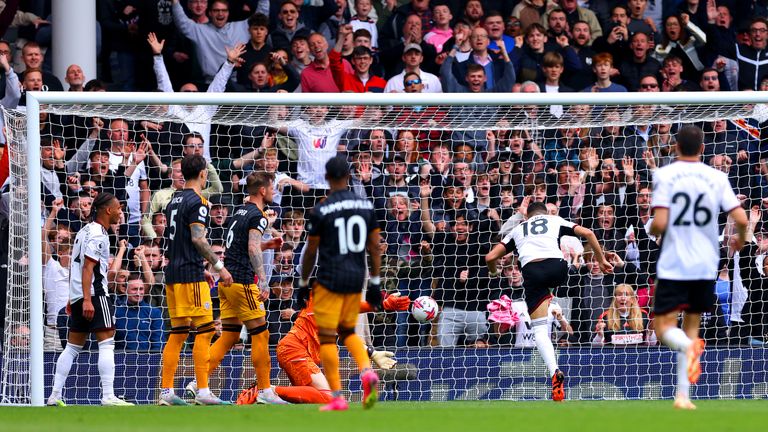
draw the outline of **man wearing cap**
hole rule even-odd
[[[415,73],[419,75],[423,86],[422,92],[427,93],[442,93],[442,86],[439,79],[436,75],[421,70],[420,67],[423,60],[423,51],[421,45],[414,43],[405,45],[402,57],[405,66],[403,71],[389,79],[384,90],[385,93],[396,92],[404,92],[405,89],[404,78],[407,73]]]
[[[342,48],[344,40],[352,33],[352,26],[347,24],[340,26],[335,48],[329,53],[330,65],[333,78],[336,84],[342,92],[354,92],[359,93],[372,92],[379,93],[383,92],[386,82],[383,78],[370,74],[370,69],[373,59],[372,51],[368,48],[364,46],[358,46],[353,49],[351,62],[354,73],[349,73],[344,70],[344,66],[342,58]]]

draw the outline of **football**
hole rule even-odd
[[[439,307],[434,299],[428,296],[420,296],[411,303],[411,314],[418,322],[426,322],[434,320],[437,316],[439,311]]]

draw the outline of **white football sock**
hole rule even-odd
[[[199,388],[197,393],[199,397],[206,397],[211,395],[210,389],[208,388]]]
[[[687,354],[684,352],[677,352],[677,390],[676,397],[682,397],[688,399],[689,395],[690,384],[688,380],[687,365]]]
[[[59,357],[56,364],[55,374],[52,392],[52,395],[60,396],[69,374],[74,361],[82,350],[84,347],[67,343],[66,347]]]
[[[99,354],[98,361],[98,366],[102,387],[102,396],[104,399],[114,397],[114,390],[113,386],[115,373],[115,366],[114,353],[115,345],[114,338],[109,338],[98,343],[98,350]]]
[[[661,341],[667,346],[673,350],[684,353],[688,350],[692,343],[691,339],[685,334],[681,328],[673,327],[666,331],[661,337]]]
[[[531,324],[535,339],[535,343],[537,348],[549,371],[550,376],[554,375],[558,368],[554,348],[547,330],[547,317],[532,320]]]

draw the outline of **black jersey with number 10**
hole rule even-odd
[[[375,218],[373,205],[370,201],[362,199],[350,191],[334,191],[310,212],[307,228],[310,237],[320,237],[317,277],[318,282],[333,292],[347,293],[362,292],[367,266],[366,251],[368,236],[379,229]]]
[[[167,243],[166,256],[170,261],[165,270],[165,284],[189,283],[204,281],[204,260],[192,243],[191,226],[195,224],[203,225],[206,229],[209,225],[209,212],[208,201],[191,189],[184,189],[175,192],[170,202],[166,207],[165,212],[167,223],[165,234]]]
[[[235,211],[230,221],[225,239],[226,243],[225,266],[231,274],[235,283],[246,285],[254,284],[254,271],[250,262],[248,247],[250,231],[255,229],[263,235],[268,225],[268,221],[265,214],[256,204],[250,203],[246,203]]]

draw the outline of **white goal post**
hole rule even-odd
[[[26,154],[27,232],[29,265],[29,302],[28,393],[20,399],[11,399],[1,402],[39,406],[44,405],[44,321],[43,276],[41,260],[34,258],[42,256],[42,220],[38,216],[42,205],[41,184],[40,113],[63,107],[82,106],[85,113],[94,108],[93,116],[138,119],[143,115],[140,108],[133,114],[131,107],[158,105],[196,105],[242,107],[242,111],[233,114],[233,121],[263,114],[262,108],[272,106],[377,106],[385,110],[395,107],[467,107],[459,115],[477,115],[473,118],[452,117],[449,121],[456,122],[457,127],[429,123],[398,125],[396,116],[377,119],[366,119],[355,124],[354,128],[369,129],[378,126],[396,130],[401,128],[422,129],[445,128],[453,130],[488,129],[532,130],[576,126],[583,120],[585,127],[596,127],[601,124],[602,114],[606,107],[663,106],[663,110],[656,110],[646,121],[650,124],[664,120],[676,124],[755,116],[767,121],[768,92],[686,92],[664,93],[568,93],[546,94],[525,93],[441,94],[322,94],[292,93],[288,94],[176,93],[28,92],[26,96],[26,138],[9,137],[8,141],[19,139]],[[524,111],[529,106],[547,107],[551,105],[589,105],[594,110],[591,116],[580,118],[574,114],[548,124],[526,123]],[[498,126],[496,117],[485,119],[479,107],[506,107],[510,113],[504,126]],[[623,110],[617,119],[610,121],[628,126],[638,119]],[[432,387],[433,399],[438,390],[450,393],[451,389]],[[752,397],[734,392],[733,397]],[[16,113],[15,119],[19,123],[24,118]],[[9,358],[3,358],[4,370]],[[13,277],[9,266],[9,281]],[[162,113],[159,118],[169,121]],[[586,390],[583,397],[590,397]],[[11,131],[14,125],[6,125]]]

